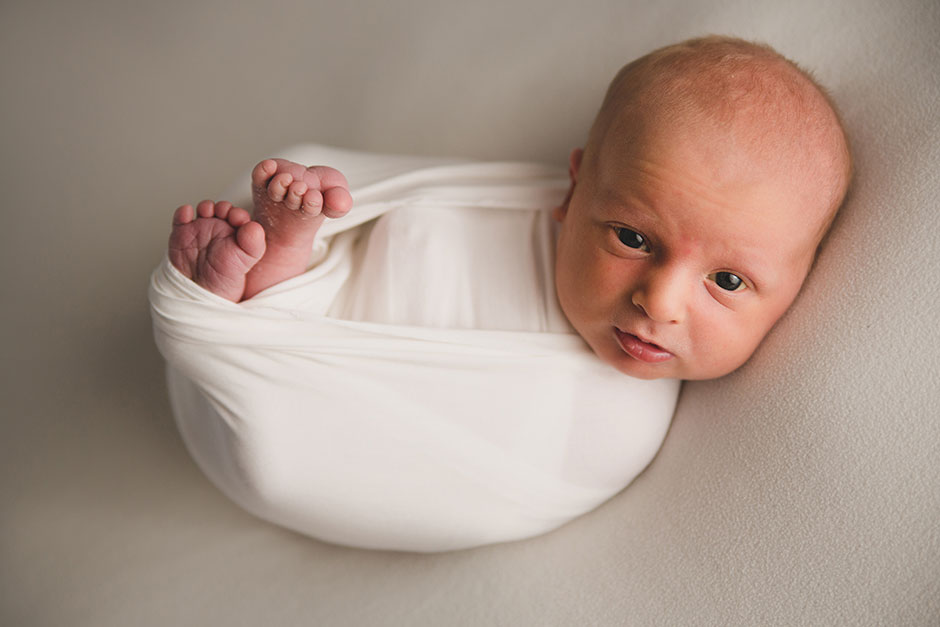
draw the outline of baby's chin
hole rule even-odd
[[[609,363],[621,373],[634,378],[646,380],[669,379],[684,379],[685,377],[678,375],[674,368],[658,367],[649,367],[645,364],[632,363],[619,360],[615,363]]]
[[[719,370],[702,370],[679,368],[669,368],[653,369],[626,364],[612,364],[620,372],[631,377],[644,380],[673,379],[696,381],[717,379],[733,372],[738,369],[741,365]]]

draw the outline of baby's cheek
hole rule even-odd
[[[746,361],[753,352],[756,345],[753,329],[743,323],[734,324],[727,321],[710,320],[705,324],[699,324],[690,338],[689,362],[686,366],[689,373],[685,378],[696,379],[710,379],[720,377],[736,369]]]
[[[733,350],[729,351],[727,369],[727,373],[735,370],[748,361],[753,355],[762,342],[768,330],[762,325],[758,325],[757,328],[742,329],[736,338],[736,342],[731,345]]]
[[[598,302],[611,294],[616,285],[612,275],[605,265],[592,256],[581,254],[570,256],[559,261],[558,270],[564,278],[564,284],[560,286],[566,293],[566,297],[575,302],[569,303],[577,308],[589,311],[596,308]]]

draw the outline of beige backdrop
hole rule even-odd
[[[828,625],[924,625],[940,623],[940,430],[938,309],[940,158],[940,5],[934,0],[796,0],[513,2],[308,2],[281,0],[247,5],[211,0],[153,2],[6,0],[0,6],[0,138],[3,371],[0,396],[0,621],[5,625]],[[658,45],[709,31],[763,39],[816,72],[841,104],[858,153],[859,183],[803,295],[748,366],[723,380],[686,386],[667,444],[647,472],[613,502],[548,536],[518,543],[438,556],[373,553],[328,546],[256,520],[225,499],[196,469],[174,428],[163,386],[162,363],[150,340],[146,279],[162,254],[174,207],[215,195],[255,161],[300,140],[369,150],[563,163],[570,148],[580,143],[608,80],[623,63]]]

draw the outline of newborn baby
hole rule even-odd
[[[816,251],[846,194],[852,163],[844,131],[829,99],[806,73],[768,47],[730,38],[707,37],[659,49],[629,64],[614,78],[583,148],[574,149],[569,158],[570,187],[564,202],[553,211],[558,224],[555,276],[556,297],[569,323],[601,360],[635,378],[707,379],[722,376],[742,365],[793,301],[812,266]],[[305,272],[316,233],[325,219],[343,217],[353,206],[345,177],[327,166],[308,167],[278,158],[260,161],[252,173],[254,216],[226,201],[181,206],[175,213],[169,247],[169,260],[182,273],[207,290],[235,302],[246,300],[271,286]]]
[[[370,548],[441,551],[525,538],[549,531],[598,506],[628,485],[656,455],[671,421],[681,380],[719,377],[742,365],[795,298],[847,188],[851,167],[846,138],[828,98],[801,70],[768,48],[733,39],[706,37],[658,50],[626,66],[614,79],[583,148],[571,151],[567,177],[557,168],[521,163],[447,163],[364,155],[320,147],[306,154],[344,167],[354,183],[357,209],[339,221],[353,206],[347,179],[338,170],[280,159],[263,160],[251,173],[254,216],[224,200],[177,209],[167,259],[152,277],[151,298],[157,344],[167,360],[171,402],[183,437],[205,473],[236,502],[263,518],[330,542]]]

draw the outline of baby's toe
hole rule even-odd
[[[174,213],[173,218],[173,225],[178,226],[191,223],[195,217],[195,212],[193,206],[188,204],[180,206]]]
[[[245,224],[251,220],[251,216],[246,210],[239,207],[232,207],[227,216],[228,223],[232,226],[237,228]]]
[[[229,213],[232,208],[232,203],[228,201],[221,201],[215,204],[214,213],[214,217],[221,219],[226,219]]]
[[[268,184],[267,191],[269,199],[274,202],[282,202],[287,192],[287,190],[293,181],[293,177],[287,173],[279,173],[271,179],[270,183]]]
[[[303,195],[302,208],[303,212],[309,215],[315,216],[320,214],[323,204],[323,195],[318,189],[310,189]]]
[[[202,200],[197,206],[196,211],[198,216],[202,218],[209,218],[214,216],[214,209],[215,203],[210,200]]]
[[[352,199],[350,194],[346,188],[342,187],[332,187],[324,192],[323,209],[324,214],[330,218],[338,218],[348,213],[352,206]]]
[[[308,186],[305,182],[296,180],[291,183],[284,198],[284,204],[289,210],[296,211],[300,209],[303,197],[308,190]]]
[[[328,166],[311,166],[306,169],[304,177],[312,187],[314,186],[324,190],[334,187],[343,187],[348,188],[348,183],[345,177],[340,171]]]
[[[236,230],[236,241],[239,247],[252,258],[256,260],[262,256],[266,249],[265,236],[263,228],[258,222],[249,221]]]
[[[277,171],[277,163],[272,159],[265,159],[257,164],[252,171],[251,178],[253,184],[259,187],[263,187],[268,181]]]

